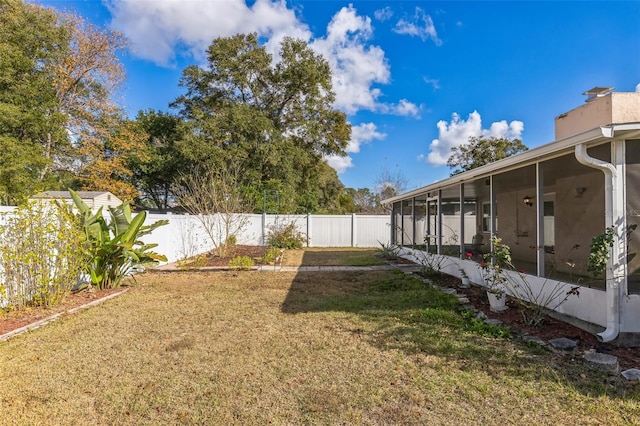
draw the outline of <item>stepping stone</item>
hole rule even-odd
[[[566,351],[569,351],[574,350],[577,346],[577,342],[573,340],[566,338],[562,337],[564,338],[558,338],[549,340],[549,343],[554,347],[552,348],[562,350]]]
[[[477,312],[475,308],[472,304],[464,304],[463,306],[464,308],[473,312]]]
[[[639,369],[634,368],[623,371],[621,374],[626,380],[631,381],[640,381],[640,369]]]
[[[442,290],[444,293],[452,295],[457,293],[457,291],[455,289],[451,288],[442,288]]]
[[[469,304],[470,302],[470,300],[465,296],[458,296],[458,299],[461,304]]]
[[[481,311],[479,311],[476,316],[476,319],[484,320],[488,318],[487,317],[485,313]]]
[[[601,353],[593,351],[583,355],[583,358],[589,362],[592,366],[599,370],[612,373],[618,373],[619,369],[618,357],[612,355]]]
[[[546,342],[538,337],[536,336],[528,335],[524,335],[522,338],[524,341],[529,342],[535,343],[543,347],[547,346],[547,342]]]
[[[486,319],[483,321],[487,324],[496,325],[501,325],[503,322],[501,320],[497,319]]]

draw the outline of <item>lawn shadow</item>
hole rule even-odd
[[[400,270],[382,271],[346,271],[299,272],[295,277],[281,307],[281,311],[288,314],[295,314],[319,312],[341,312],[353,314],[368,324],[365,328],[354,324],[352,332],[357,333],[382,350],[397,349],[409,355],[424,354],[435,356],[448,363],[452,362],[467,370],[481,372],[498,378],[504,374],[521,379],[542,380],[563,384],[590,396],[599,395],[628,399],[640,397],[639,391],[629,388],[620,378],[619,385],[612,389],[611,378],[605,374],[589,373],[593,380],[585,381],[580,377],[580,365],[563,366],[563,362],[549,362],[554,356],[538,346],[511,339],[508,328],[489,324],[475,317],[475,313],[462,307],[456,297],[445,293]]]

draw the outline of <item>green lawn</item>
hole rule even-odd
[[[461,312],[456,299],[423,285],[420,281],[395,270],[370,272],[285,273],[251,272],[146,274],[138,278],[138,285],[125,295],[0,345],[0,424],[34,425],[135,424],[200,424],[227,425],[282,424],[595,424],[620,425],[640,422],[640,391],[634,386],[589,370],[577,359],[562,358],[506,338],[504,329],[484,324]]]

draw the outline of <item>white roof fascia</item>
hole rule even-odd
[[[382,204],[390,204],[397,201],[423,194],[432,190],[440,189],[447,186],[463,183],[482,177],[525,166],[539,161],[541,157],[549,157],[556,153],[564,151],[583,143],[604,142],[614,136],[616,132],[633,131],[640,131],[640,123],[624,123],[626,124],[604,126],[598,127],[585,132],[570,136],[515,155],[447,178],[397,196],[382,200]]]

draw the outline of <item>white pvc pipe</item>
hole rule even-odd
[[[615,184],[618,178],[616,169],[614,165],[588,155],[586,145],[583,143],[575,146],[575,156],[578,162],[586,166],[600,170],[605,174],[605,228],[614,226],[614,204],[618,199],[617,189]],[[608,342],[613,340],[619,335],[620,327],[620,297],[617,267],[612,267],[613,277],[607,276],[606,285],[607,313],[606,311],[607,323],[607,328],[596,336],[600,342]],[[614,261],[618,264],[619,260],[620,252],[618,244],[614,244],[612,248],[611,258],[609,262],[612,266]]]

